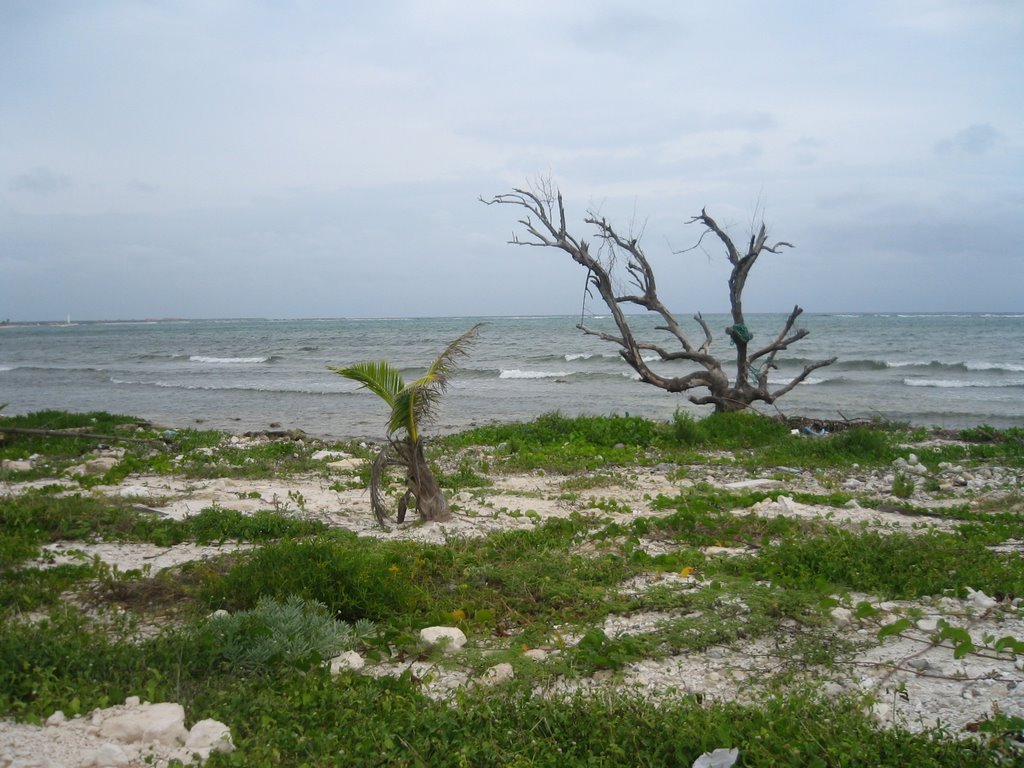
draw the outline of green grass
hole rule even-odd
[[[259,541],[312,535],[325,529],[324,523],[298,519],[270,511],[262,511],[249,515],[233,510],[209,508],[179,521],[136,511],[129,501],[103,497],[78,495],[58,496],[47,493],[29,492],[4,501],[0,511],[0,563],[14,563],[36,556],[40,545],[51,542],[84,540],[100,535],[109,540],[145,541],[164,546],[190,541],[202,544],[222,542],[226,540]]]
[[[210,717],[230,724],[238,751],[210,756],[207,766],[347,765],[444,766],[641,766],[690,765],[702,753],[725,747],[737,747],[746,766],[809,765],[850,766],[869,765],[974,766],[991,765],[995,750],[984,743],[947,741],[932,734],[912,734],[898,729],[880,730],[853,699],[825,700],[808,690],[767,697],[755,706],[701,703],[696,697],[671,697],[659,704],[626,693],[548,698],[533,695],[528,684],[513,684],[493,692],[484,688],[459,693],[457,707],[425,698],[409,676],[394,680],[347,674],[334,679],[321,667],[286,664],[224,671],[214,650],[193,635],[169,632],[141,643],[121,643],[91,631],[74,616],[63,616],[37,627],[7,626],[0,629],[0,710],[39,720],[59,705],[69,716],[121,701],[128,695],[182,702],[192,721]]]
[[[609,520],[627,508],[614,498],[583,499],[589,490],[633,483],[630,469],[639,464],[675,463],[684,476],[687,463],[706,464],[709,451],[729,467],[885,468],[908,450],[909,431],[893,427],[847,429],[824,439],[795,438],[783,422],[749,414],[726,414],[696,421],[681,414],[664,424],[628,416],[567,418],[552,413],[529,424],[486,427],[437,440],[431,450],[447,492],[489,486],[495,474],[515,468],[567,473],[555,486],[571,500],[601,510],[476,539],[451,538],[442,545],[359,537],[268,510],[249,515],[213,507],[179,522],[137,511],[129,501],[43,490],[0,499],[0,715],[40,721],[58,707],[70,715],[120,702],[129,695],[184,703],[191,722],[209,716],[230,724],[239,752],[211,757],[207,765],[494,765],[545,766],[690,765],[702,752],[735,745],[742,765],[985,765],[1014,756],[1003,734],[1021,726],[997,715],[983,722],[981,741],[956,741],[941,731],[919,734],[877,727],[860,699],[827,700],[805,686],[807,665],[828,669],[852,652],[848,640],[831,631],[828,613],[837,596],[859,591],[881,600],[963,593],[968,586],[998,597],[1024,595],[1020,557],[992,552],[989,546],[1024,536],[1020,493],[937,512],[957,522],[956,530],[878,531],[845,529],[825,520],[760,517],[744,510],[783,491],[729,491],[701,484],[643,502],[657,514]],[[538,697],[533,691],[602,670],[614,673],[632,662],[751,642],[772,637],[778,667],[756,683],[761,694],[756,705],[719,704],[680,695],[657,701],[609,691],[566,697]],[[190,477],[320,475],[313,441],[288,441],[241,447],[212,432],[182,430],[166,437],[168,450],[128,443],[125,460],[103,482],[137,471],[176,472]],[[98,563],[43,569],[17,567],[50,541],[96,539],[173,543],[243,541],[259,547],[157,573],[120,573]],[[465,666],[475,674],[500,660],[514,663],[517,678],[502,688],[471,687],[458,692],[456,706],[426,698],[411,671],[397,679],[346,674],[332,679],[320,665],[323,658],[350,641],[371,658]],[[981,428],[965,435],[976,442],[918,454],[929,467],[941,460],[1021,466],[1020,431]],[[50,468],[82,461],[96,444],[66,436],[0,442],[4,458],[39,453]],[[43,414],[21,417],[31,424],[76,426],[148,437],[147,428],[126,416]],[[460,660],[427,650],[417,639],[420,627],[456,623],[471,640]],[[601,628],[609,617],[651,612],[661,617],[642,634],[611,636]],[[841,506],[853,497],[864,507],[879,502],[845,493],[787,494],[800,502]],[[663,583],[637,593],[621,591],[628,578],[662,573]],[[374,620],[378,632],[341,642],[345,625]],[[542,664],[523,657],[523,647],[558,649]],[[749,554],[735,557],[705,554],[703,547],[743,547]],[[233,612],[224,625],[205,617],[220,606]],[[95,620],[71,607],[80,600],[99,613]],[[46,621],[26,622],[30,611],[49,611]],[[644,552],[654,542],[665,554]]]
[[[967,586],[994,595],[1013,597],[1024,594],[1024,575],[1019,556],[994,554],[980,540],[937,531],[917,534],[898,532],[856,532],[830,527],[814,537],[802,538],[790,537],[766,547],[755,557],[726,561],[723,565],[725,572],[748,575],[787,587],[816,588],[824,592],[859,591],[889,599],[904,599],[943,594],[963,594]]]

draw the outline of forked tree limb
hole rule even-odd
[[[576,238],[568,233],[563,197],[549,179],[540,179],[533,188],[521,188],[480,201],[488,205],[507,204],[524,208],[528,215],[518,220],[529,237],[522,239],[514,233],[511,244],[560,249],[587,270],[587,285],[599,294],[616,324],[618,335],[589,327],[582,321],[576,326],[584,333],[617,345],[622,359],[636,371],[641,380],[672,393],[707,387],[708,395],[690,395],[689,399],[696,404],[712,404],[718,410],[739,410],[759,401],[770,404],[804,381],[813,370],[835,363],[835,358],[809,364],[787,384],[773,391],[768,388],[768,369],[776,368],[775,355],[808,335],[807,329],[794,329],[795,322],[803,310],[797,305],[789,315],[780,333],[770,342],[751,354],[747,348],[752,337],[746,326],[742,299],[748,274],[763,252],[775,254],[794,245],[785,241],[769,243],[767,226],[763,223],[751,234],[745,251],[738,248],[728,233],[704,208],[687,223],[698,223],[704,228],[694,248],[700,247],[708,233],[713,234],[725,249],[731,268],[728,283],[732,324],[724,331],[735,347],[733,381],[723,370],[724,361],[711,353],[713,334],[700,312],[693,316],[705,338],[697,348],[659,296],[655,273],[637,237],[623,235],[605,218],[590,210],[582,221],[593,228],[602,245],[595,257],[586,240]],[[637,339],[628,315],[622,310],[625,305],[638,306],[662,320],[654,329],[668,333],[681,347],[674,351],[655,341]],[[650,367],[641,352],[654,352],[661,363],[691,362],[699,369],[671,377]],[[635,292],[616,292],[613,272],[618,269]]]

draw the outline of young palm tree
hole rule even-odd
[[[415,502],[415,509],[423,521],[443,521],[451,518],[450,509],[425,458],[420,430],[433,416],[433,410],[446,390],[458,358],[467,354],[466,350],[484,323],[479,323],[451,343],[433,362],[422,377],[406,385],[398,369],[386,361],[367,361],[344,367],[329,366],[330,370],[359,383],[382,399],[392,409],[387,428],[388,441],[373,462],[370,483],[371,505],[378,524],[385,526],[389,516],[382,489],[382,482],[388,467],[404,467],[407,489],[399,501],[396,520],[403,523],[411,500]]]

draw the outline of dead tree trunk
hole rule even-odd
[[[533,188],[517,190],[482,200],[486,205],[501,204],[520,206],[527,214],[520,222],[529,237],[524,240],[513,234],[512,244],[560,249],[587,270],[587,285],[597,291],[614,319],[619,334],[609,334],[578,323],[579,330],[617,345],[622,358],[645,382],[667,391],[680,393],[706,388],[707,395],[688,395],[691,403],[713,405],[716,412],[743,410],[758,401],[770,404],[805,380],[812,371],[834,363],[836,358],[808,364],[790,382],[773,390],[769,388],[768,371],[775,368],[776,354],[810,333],[793,327],[803,309],[795,305],[779,335],[762,347],[751,350],[752,337],[744,319],[742,295],[749,272],[762,252],[777,253],[781,247],[794,247],[787,242],[768,243],[766,227],[762,224],[758,233],[751,236],[746,252],[740,252],[730,237],[705,210],[688,221],[705,227],[698,244],[707,233],[713,233],[726,249],[730,264],[729,291],[732,325],[724,330],[735,346],[735,373],[731,380],[720,359],[710,352],[714,336],[700,312],[693,317],[704,335],[699,344],[694,343],[658,296],[655,275],[637,237],[620,235],[606,219],[589,211],[583,222],[593,227],[602,247],[597,255],[592,254],[587,240],[575,238],[568,230],[561,192],[546,179]],[[637,339],[622,307],[636,305],[659,317],[657,330],[667,332],[678,349],[669,349],[659,343]],[[695,368],[682,375],[666,375],[649,367],[642,353],[655,353],[661,362],[689,362]],[[617,264],[622,263],[632,292],[617,291],[613,276]]]

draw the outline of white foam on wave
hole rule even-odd
[[[15,367],[11,366],[8,366],[0,365],[0,372],[2,372],[14,370]]]
[[[974,362],[969,362],[964,365],[969,371],[997,371],[1020,372],[1024,372],[1024,365],[1008,363]]]
[[[566,362],[570,362],[578,360],[587,360],[592,359],[595,355],[588,353],[571,353],[563,355]]]
[[[962,379],[953,379],[907,378],[902,381],[905,386],[922,387],[945,388],[1003,388],[1024,386],[1024,380],[997,382]]]
[[[565,377],[571,375],[569,372],[528,371],[516,369],[500,369],[499,378],[504,379],[532,379],[555,378]]]
[[[268,362],[270,357],[215,357],[207,356],[193,355],[189,357],[189,361],[207,364],[255,364]]]
[[[932,364],[930,361],[886,361],[884,365],[888,368],[921,367],[926,367]]]

